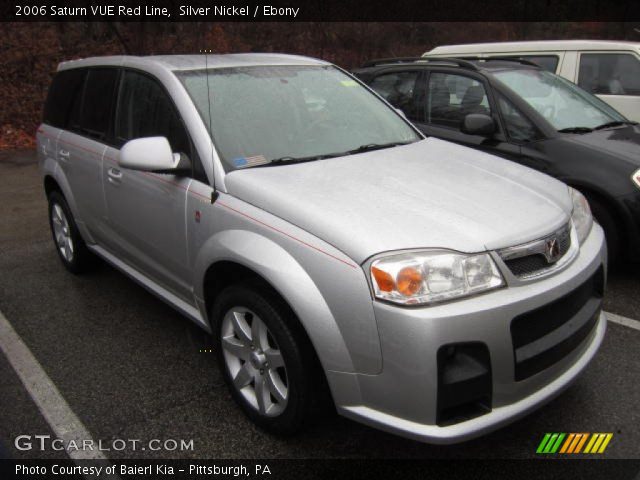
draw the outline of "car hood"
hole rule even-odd
[[[617,158],[623,160],[632,167],[636,167],[640,166],[640,126],[634,125],[618,127],[603,130],[599,130],[585,134],[572,134],[564,137],[563,140],[573,143],[585,146],[589,148]]]
[[[300,227],[338,248],[359,263],[377,253],[402,249],[439,248],[468,252],[477,252],[519,244],[544,235],[566,222],[571,213],[571,202],[565,185],[539,172],[481,152],[433,138],[429,138],[409,145],[343,157],[312,162],[232,171],[226,176],[225,185],[228,193]]]

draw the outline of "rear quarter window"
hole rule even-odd
[[[85,76],[86,74],[86,69],[73,69],[59,72],[55,75],[49,90],[43,114],[43,122],[49,125],[59,128],[65,128],[69,123],[72,109],[74,104],[74,100],[81,95]]]

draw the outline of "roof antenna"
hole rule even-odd
[[[212,124],[211,101],[209,80],[208,63],[208,58],[207,51],[205,48],[204,52],[205,58],[205,72],[207,87],[208,110],[209,120],[209,130],[211,146],[211,160],[212,170],[213,190],[211,194],[211,204],[214,204],[218,197],[219,193],[216,188],[216,173],[214,168],[215,164],[213,139],[212,130]]]

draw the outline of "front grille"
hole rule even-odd
[[[503,249],[498,252],[507,266],[514,275],[520,278],[524,278],[534,276],[552,268],[558,261],[566,255],[571,246],[570,224],[566,224],[563,228],[544,238],[522,245]],[[553,257],[549,257],[549,242],[554,239],[557,243],[557,250]]]
[[[604,285],[604,275],[601,267],[590,279],[568,294],[542,307],[515,317],[511,323],[511,332],[515,363],[515,381],[523,380],[551,366],[566,356],[586,338],[596,324],[601,310]]]
[[[544,256],[539,254],[536,254],[505,261],[506,264],[514,275],[521,277],[526,276],[547,268],[549,264]]]

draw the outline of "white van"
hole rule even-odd
[[[640,121],[640,43],[635,42],[579,40],[568,40],[564,41],[538,41],[491,43],[441,46],[427,52],[422,56],[465,57],[487,57],[508,56],[529,60],[577,84],[584,89],[600,97],[631,120]]]

